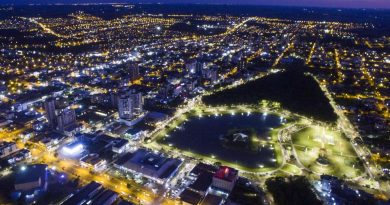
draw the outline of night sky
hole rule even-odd
[[[52,3],[110,3],[114,2],[121,3],[190,3],[223,4],[245,4],[268,5],[293,6],[304,6],[327,7],[357,8],[385,8],[390,9],[390,0],[0,0],[0,3],[12,3],[16,4],[37,3],[45,4]]]

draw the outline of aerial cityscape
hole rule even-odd
[[[238,4],[221,0],[211,5],[204,1],[175,4],[170,1],[139,3],[92,1],[81,3],[76,0],[67,4],[61,1],[6,1],[0,4],[0,204],[113,205],[334,205],[390,205],[390,2],[380,0],[360,1],[355,6],[351,1],[341,0],[335,5],[328,1],[318,1],[317,5],[304,0],[291,1],[285,0],[267,5],[258,5],[248,0]]]

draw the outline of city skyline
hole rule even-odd
[[[168,4],[171,0],[161,0],[167,4],[92,4],[0,6],[0,204],[119,205],[341,205],[347,202],[354,205],[379,204],[390,204],[390,24],[390,12],[380,9],[332,9],[300,7],[187,4]],[[272,3],[293,5],[310,4],[308,0],[282,0]],[[238,1],[219,0],[212,3],[260,3],[265,1],[244,0]],[[334,6],[335,0],[318,0],[315,5]],[[365,0],[353,1],[349,7],[367,5]],[[345,0],[336,5],[347,5],[350,0]],[[207,0],[184,0],[203,3]],[[386,2],[377,0],[375,6]]]
[[[211,1],[205,0],[185,0],[181,1],[173,0],[3,0],[0,4],[23,4],[63,4],[86,3],[144,3],[179,4],[221,4],[244,5],[273,6],[286,6],[309,7],[339,8],[357,8],[380,9],[390,9],[390,2],[387,0],[320,0],[316,1],[306,0],[279,0],[270,2],[266,0],[215,0]]]

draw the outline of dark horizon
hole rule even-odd
[[[174,1],[176,0],[151,0],[147,1],[109,0],[40,0],[5,0],[0,3],[0,5],[44,5],[59,4],[63,5],[78,4],[164,4],[171,5],[178,4],[189,5],[193,4],[204,5],[229,5],[246,6],[251,5],[256,6],[260,6],[303,7],[324,8],[347,9],[390,9],[390,3],[385,0],[361,0],[353,3],[348,0],[326,0],[328,1],[323,0],[314,2],[306,0],[281,0],[277,2],[268,2],[264,0],[244,0],[239,2],[235,0],[219,0],[211,2],[204,0],[186,0],[179,2]]]

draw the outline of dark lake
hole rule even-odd
[[[275,128],[281,126],[281,120],[279,116],[270,114],[255,113],[248,115],[245,113],[237,113],[234,115],[228,115],[230,114],[215,116],[214,115],[199,117],[191,117],[179,127],[171,132],[168,136],[159,142],[184,150],[207,156],[215,156],[215,158],[233,163],[237,163],[248,168],[256,168],[260,165],[268,166],[277,166],[273,160],[275,158],[274,149],[273,151],[268,144],[262,147],[256,152],[247,152],[243,150],[227,148],[223,144],[221,137],[226,134],[228,130],[238,128],[238,129],[247,128],[254,129],[257,133],[257,137],[261,140],[268,140],[267,137],[270,137],[269,132],[271,128]]]

